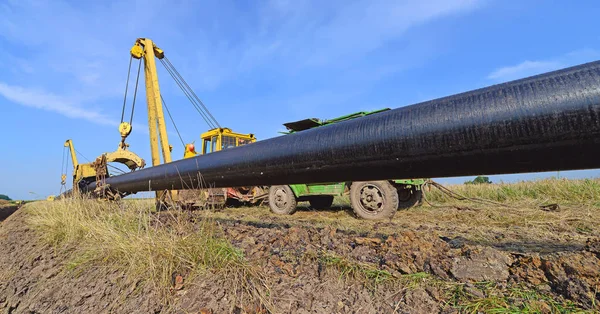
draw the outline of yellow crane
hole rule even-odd
[[[73,167],[73,172],[72,176],[73,188],[72,188],[74,193],[78,193],[80,183],[85,184],[94,181],[96,178],[96,171],[92,163],[88,163],[80,164],[78,161],[76,151],[73,144],[72,139],[67,139],[64,144],[64,147],[69,149]],[[61,176],[61,185],[64,186],[66,185],[66,166],[65,171]]]
[[[98,157],[94,162],[84,163],[79,163],[77,156],[77,152],[71,139],[67,139],[64,144],[64,148],[68,149],[71,159],[73,167],[72,181],[73,185],[71,194],[76,196],[79,192],[80,186],[84,186],[94,181],[98,181],[103,179],[109,175],[108,169],[109,163],[114,162],[119,163],[124,165],[132,171],[145,167],[145,161],[137,155],[127,149],[128,145],[122,140],[117,150],[113,152],[105,153]],[[66,183],[68,163],[68,159],[63,158],[63,172],[61,176],[61,194],[66,188]],[[49,197],[48,200],[53,199],[53,197]]]
[[[148,116],[148,120],[152,160],[152,166],[161,164],[160,153],[162,153],[163,163],[172,162],[171,155],[172,147],[169,143],[165,122],[164,105],[169,117],[173,120],[161,94],[156,64],[156,60],[160,61],[211,129],[201,135],[202,143],[202,154],[214,152],[231,147],[248,144],[256,141],[255,135],[234,132],[230,129],[222,127],[171,63],[165,55],[164,51],[158,47],[151,39],[138,37],[130,51],[131,58],[143,59]],[[240,188],[233,189],[220,189],[223,203],[229,196],[244,202],[255,200],[254,193],[248,189]],[[177,200],[181,203],[189,204],[191,199],[187,196],[195,193],[187,193],[178,197],[177,191],[163,191],[156,194],[158,204],[164,203],[168,199]],[[180,136],[184,149],[184,158],[189,158],[197,155],[194,144],[184,144]],[[131,125],[124,122],[127,126],[122,127],[131,131]],[[193,203],[198,204],[198,198],[193,196]],[[125,138],[129,133],[123,133]],[[138,67],[138,80],[140,71]],[[127,86],[125,96],[127,98]],[[131,73],[131,62],[129,70]]]

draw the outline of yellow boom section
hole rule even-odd
[[[69,139],[65,142],[64,146],[69,148],[70,153],[71,155],[73,167],[76,168],[78,164],[78,162],[72,141],[73,140]]]
[[[72,140],[68,139],[65,143],[64,146],[69,148],[72,160],[73,166],[73,189],[76,193],[78,190],[78,182],[84,179],[95,179],[96,175],[96,171],[91,163],[87,163],[79,164],[77,159],[76,154]]]
[[[132,57],[139,59],[143,58],[144,62],[144,67],[146,91],[148,115],[148,122],[150,135],[152,162],[152,166],[160,165],[159,144],[159,140],[164,163],[171,162],[171,149],[168,140],[163,110],[155,58],[161,59],[164,58],[164,52],[159,48],[148,38],[138,38],[131,50]]]
[[[159,48],[149,38],[138,38],[135,43],[130,52],[132,57],[138,59],[144,58],[144,70],[147,102],[148,118],[148,122],[150,138],[152,165],[155,166],[160,164],[160,157],[159,150],[162,154],[164,163],[168,163],[172,161],[171,154],[172,146],[169,145],[159,84],[155,58],[161,59],[164,58],[164,52]],[[157,192],[156,195],[158,201],[164,200],[165,196],[164,192]],[[170,199],[176,199],[176,191],[170,191]]]

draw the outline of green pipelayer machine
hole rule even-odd
[[[335,196],[349,194],[352,208],[359,217],[366,219],[379,219],[392,217],[398,209],[407,209],[419,203],[422,197],[421,188],[425,181],[424,179],[392,179],[394,180],[351,182],[342,182],[311,184],[301,184],[270,186],[269,191],[269,206],[272,212],[279,214],[291,214],[295,212],[298,202],[309,201],[312,208],[321,209],[331,207]],[[282,133],[289,134],[313,128],[379,113],[390,109],[386,108],[380,110],[365,112],[359,112],[328,120],[323,120],[312,118],[284,124],[288,131]]]

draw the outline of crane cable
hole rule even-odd
[[[135,86],[134,93],[130,118],[129,124],[131,125],[132,123],[136,101],[138,88],[139,84],[139,80],[141,68],[141,61],[143,60],[139,59],[138,67]],[[126,85],[125,89],[124,98],[122,109],[121,123],[125,122],[124,121],[125,115],[124,117],[127,102],[126,101],[127,96],[128,92],[128,87],[130,79],[131,68],[133,56],[130,56]]]
[[[167,64],[172,68],[176,75],[180,78],[183,83],[188,89],[192,94],[205,111],[210,117],[215,124],[220,128],[222,128],[221,127],[217,121],[204,104],[195,93],[191,87],[190,87],[167,57],[165,56],[164,58]]]
[[[119,171],[121,174],[125,174],[127,172],[117,167],[107,163],[107,166]],[[91,163],[91,161],[85,156],[76,149],[74,148],[77,154],[84,158],[89,163]],[[67,161],[68,163],[68,160]]]
[[[126,100],[128,92],[128,86],[130,79],[131,66],[133,57],[131,55],[130,57],[128,71],[126,85],[125,89],[124,98],[122,109],[121,123],[122,123],[124,119],[124,115],[126,106]]]
[[[217,121],[204,104],[198,97],[195,93],[189,86],[185,80],[168,59],[167,57],[162,58],[164,59],[159,59],[167,71],[175,81],[180,88],[189,100],[199,113],[205,122],[212,128],[221,128],[220,124]]]
[[[117,167],[107,163],[106,165],[109,167],[113,168],[115,170],[119,171],[120,174],[126,174],[127,172]]]
[[[185,150],[185,142],[184,142],[176,124],[164,99],[161,94],[161,97],[162,103],[167,112],[170,119],[173,125],[180,140]]]
[[[66,152],[67,148],[65,145],[63,148],[63,156],[61,166],[61,186],[59,191],[59,195],[63,193],[63,190],[66,191],[66,177],[68,169],[68,158],[66,158]],[[63,178],[64,175],[64,180]]]
[[[191,95],[189,91],[187,90],[186,89],[182,82],[175,76],[175,74],[171,68],[161,59],[161,62],[167,71],[175,81],[182,91],[198,112],[202,118],[207,124],[210,128],[214,128],[213,129],[217,127],[211,120],[207,114],[202,110],[194,100]]]
[[[137,74],[133,100],[132,107],[129,124],[131,125],[132,123],[136,101],[137,93],[138,89],[139,81],[141,66],[142,60],[141,62],[141,58],[139,61]]]

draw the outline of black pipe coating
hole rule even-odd
[[[202,176],[204,188],[209,185],[217,187],[351,181],[512,173],[599,168],[600,161],[600,61],[565,69],[379,113],[368,116],[265,140],[244,146],[153,167],[105,179],[112,189],[130,193],[141,191],[188,188],[200,186],[198,178]],[[95,189],[94,182],[87,189]]]

